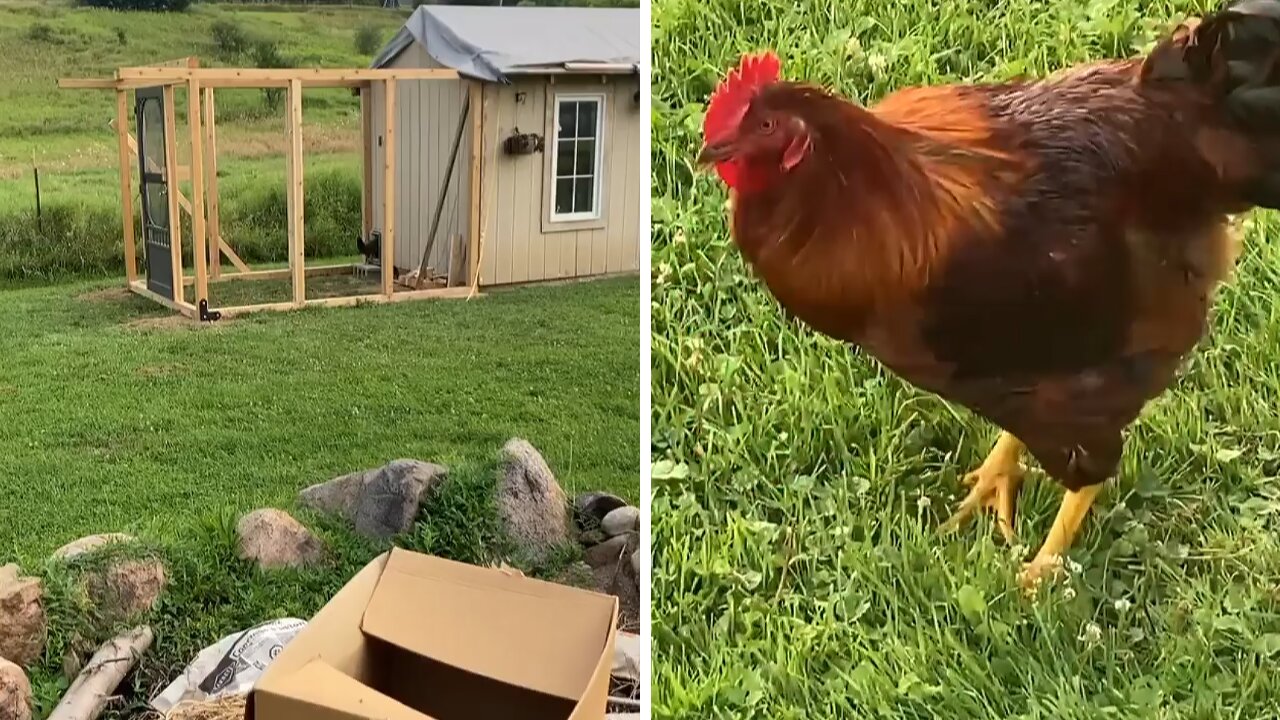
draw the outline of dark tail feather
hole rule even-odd
[[[1233,130],[1248,137],[1254,149],[1252,180],[1239,187],[1240,199],[1257,206],[1280,210],[1280,0],[1238,0],[1198,21],[1189,21],[1181,25],[1167,38],[1160,42],[1144,62],[1142,76],[1144,82],[1176,81],[1189,82],[1205,87],[1225,112],[1227,125]]]

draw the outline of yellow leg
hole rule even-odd
[[[1027,589],[1033,589],[1039,582],[1046,570],[1057,567],[1061,561],[1061,556],[1072,544],[1090,508],[1103,487],[1101,483],[1073,491],[1068,491],[1065,495],[1051,530],[1034,559],[1025,567],[1021,575],[1022,586]]]
[[[1009,432],[1002,432],[994,447],[978,469],[967,474],[964,481],[973,487],[955,512],[940,528],[940,532],[948,533],[956,531],[978,508],[988,507],[996,512],[999,527],[1006,541],[1012,543],[1014,538],[1013,527],[1017,496],[1022,483],[1023,475],[1020,459],[1025,445]]]

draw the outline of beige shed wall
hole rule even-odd
[[[397,92],[396,235],[395,266],[415,270],[425,249],[438,196],[445,179],[449,156],[466,92],[466,82],[461,80],[398,81]],[[439,274],[447,273],[451,237],[461,235],[465,244],[469,235],[470,150],[471,137],[469,121],[454,168],[440,224],[428,263]],[[384,145],[379,142],[385,130],[384,92],[376,82],[372,88],[374,141],[373,152],[372,226],[376,230],[383,230],[383,179]],[[389,64],[397,68],[441,67],[415,42],[408,47]]]
[[[639,271],[640,114],[632,95],[640,88],[636,76],[556,76],[520,78],[511,85],[485,84],[483,193],[485,197],[481,227],[485,237],[480,270],[481,285],[493,285]],[[549,222],[550,185],[555,94],[604,94],[602,216],[600,222],[554,224]],[[513,156],[502,153],[501,143],[517,128],[522,132],[538,132],[545,137],[546,148],[543,154]]]
[[[633,98],[640,85],[637,76],[558,76],[520,78],[509,85],[486,83],[483,91],[482,199],[480,285],[497,285],[639,271],[640,111]],[[397,93],[397,128],[396,267],[416,268],[426,243],[434,207],[447,165],[449,152],[468,81],[423,81],[399,81]],[[602,216],[597,222],[557,224],[548,222],[555,94],[604,93]],[[470,132],[464,136],[438,235],[428,264],[441,273],[446,272],[450,236],[457,234],[469,238]],[[371,92],[373,132],[372,227],[380,231],[383,227],[383,146],[378,141],[385,129],[383,92],[376,83]],[[516,129],[543,134],[547,150],[540,154],[512,156],[502,152],[502,142]],[[394,67],[440,67],[419,44],[412,43],[390,63]]]

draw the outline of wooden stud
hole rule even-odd
[[[288,279],[292,277],[292,268],[277,268],[276,269],[254,270],[239,273],[227,274],[217,280],[217,282],[270,280]],[[356,265],[349,263],[326,265],[307,267],[305,274],[308,278],[327,276],[354,275]]]
[[[362,164],[363,187],[362,192],[362,239],[367,241],[372,231],[373,219],[372,215],[373,167],[374,148],[373,139],[374,128],[372,114],[371,89],[368,85],[360,87],[361,121],[361,130],[363,147]]]
[[[131,167],[137,152],[130,154],[128,95],[125,90],[117,90],[117,111],[116,126],[118,141],[118,155],[120,179],[123,241],[126,276],[127,283],[131,283],[138,279],[133,200],[131,177]]]
[[[227,82],[260,83],[254,87],[263,87],[271,83],[288,83],[293,80],[299,80],[305,85],[314,86],[328,84],[339,86],[349,83],[353,84],[370,81],[385,81],[393,79],[410,80],[454,80],[460,78],[456,70],[443,68],[364,68],[360,69],[298,68],[265,69],[257,68],[205,68],[195,69],[175,67],[123,67],[116,71],[116,80],[174,80],[183,82],[192,78],[199,79],[204,86],[222,86]]]
[[[184,302],[182,244],[178,198],[180,194],[178,190],[177,169],[175,92],[173,85],[166,85],[163,89],[164,119],[165,127],[165,161],[167,177],[166,182],[168,198],[173,287],[175,300],[179,303]]]
[[[380,257],[382,273],[382,293],[389,298],[394,294],[395,204],[396,195],[395,168],[396,156],[396,99],[397,81],[387,79],[384,83],[384,97],[385,105],[383,206],[384,212],[382,242]]]
[[[288,95],[289,179],[288,207],[290,219],[290,262],[294,304],[300,306],[305,303],[305,240],[303,206],[304,188],[302,125],[302,90],[300,81],[295,79],[290,82]]]
[[[203,88],[204,131],[205,187],[207,201],[207,221],[208,235],[211,240],[209,253],[211,277],[216,279],[221,276],[221,268],[222,248],[226,247],[221,237],[220,220],[220,203],[218,191],[216,127],[215,92],[213,88]]]
[[[470,290],[464,286],[456,288],[434,288],[396,293],[392,296],[380,294],[355,296],[311,299],[306,301],[305,307],[347,307],[363,304],[374,304],[391,303],[425,299],[454,299],[470,297]],[[261,304],[217,308],[225,319],[263,311],[283,311],[296,310],[297,306],[292,303],[265,303]]]
[[[198,79],[190,79],[187,86],[188,98],[188,119],[191,148],[191,179],[192,187],[191,208],[193,247],[193,261],[195,269],[195,300],[197,307],[201,301],[208,303],[208,270],[209,250],[207,245],[204,205],[203,131],[201,120],[201,93]]]
[[[240,274],[247,273],[252,271],[249,265],[243,261],[225,241],[219,236],[217,240],[221,253],[225,255],[237,269]]]
[[[478,286],[479,268],[479,249],[482,215],[481,197],[482,157],[484,112],[483,111],[483,85],[478,81],[472,80],[469,84],[471,115],[470,170],[470,216],[467,258],[468,265],[467,284]]]
[[[141,280],[137,280],[129,284],[129,289],[136,294],[149,299],[162,305],[178,312],[185,316],[193,319],[197,317],[198,313],[195,306],[185,302],[176,302],[153,291],[146,287],[145,281]]]

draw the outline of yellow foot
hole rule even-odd
[[[1039,587],[1042,581],[1051,576],[1056,576],[1062,566],[1062,557],[1055,555],[1048,555],[1038,554],[1031,562],[1024,564],[1023,568],[1018,577],[1019,583],[1023,590],[1029,593],[1034,593]]]
[[[995,511],[999,528],[1006,541],[1012,545],[1014,538],[1014,525],[1017,497],[1022,484],[1024,472],[1019,462],[1022,445],[1011,435],[1004,433],[980,468],[965,475],[964,482],[971,486],[971,490],[952,516],[941,527],[939,532],[948,533],[956,531],[980,508],[988,508]]]

